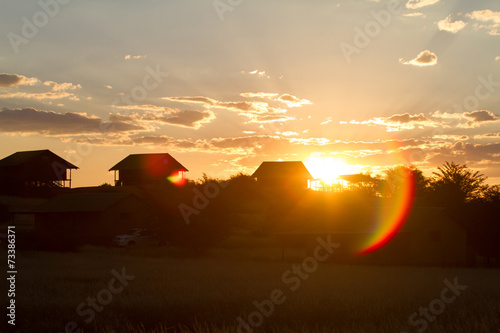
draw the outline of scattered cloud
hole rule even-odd
[[[433,137],[434,139],[453,140],[459,141],[464,140],[468,140],[471,138],[467,135],[463,135],[445,134],[442,134],[438,135],[434,135]]]
[[[470,13],[466,14],[466,16],[471,17],[469,18],[485,22],[492,21],[497,24],[500,24],[500,12],[495,12],[491,10],[487,9],[486,10],[482,10],[474,11]]]
[[[425,50],[423,51],[417,55],[417,57],[413,59],[408,61],[404,61],[402,58],[398,60],[400,63],[406,65],[412,65],[421,67],[424,66],[432,66],[437,64],[437,55],[428,50]]]
[[[307,104],[313,104],[309,100],[305,99],[301,99],[295,96],[288,94],[268,93],[261,92],[255,93],[248,92],[244,93],[241,93],[240,96],[248,98],[264,98],[269,99],[283,103],[287,105],[287,107],[300,107]]]
[[[121,106],[115,105],[110,105],[114,108],[125,110],[129,110],[148,111],[162,111],[171,109],[167,107],[153,105],[149,104],[142,104],[140,105],[119,105]]]
[[[284,103],[289,107],[300,107],[303,105],[308,104],[312,104],[309,100],[303,99],[301,99],[289,94],[284,94],[280,96],[279,95],[278,100]]]
[[[149,127],[153,125],[157,125],[162,123],[196,129],[200,128],[203,124],[211,122],[215,117],[214,113],[210,111],[182,110],[151,105],[131,105],[129,106],[113,106],[119,109],[142,111],[144,113],[122,114],[116,113],[110,114],[109,119],[112,121],[119,121],[134,124],[138,124],[143,127]]]
[[[211,122],[215,117],[214,113],[208,111],[184,110],[182,111],[178,111],[167,115],[163,115],[149,114],[150,120],[158,121],[169,124],[197,129],[201,127],[203,124]]]
[[[291,136],[296,136],[299,134],[296,132],[291,131],[279,132],[280,131],[276,132],[277,135],[288,136],[286,137]]]
[[[487,9],[483,10],[474,11],[470,13],[466,14],[466,16],[474,20],[481,22],[488,23],[486,24],[475,24],[474,27],[481,29],[486,29],[490,35],[500,35],[499,28],[500,30],[500,12],[497,12]]]
[[[0,94],[0,99],[17,98],[30,99],[41,100],[39,101],[46,100],[52,100],[66,98],[76,101],[81,100],[73,94],[66,92],[50,92],[38,93],[18,92],[10,93]]]
[[[131,60],[146,59],[147,57],[147,55],[132,55],[128,54],[124,56],[124,59],[127,60]]]
[[[451,14],[444,19],[438,22],[438,27],[440,31],[445,31],[453,33],[456,33],[464,28],[467,24],[467,23],[461,20],[453,21],[452,20],[452,16]]]
[[[270,76],[265,72],[267,71],[261,71],[257,69],[255,69],[255,70],[247,72],[246,71],[242,71],[239,73],[246,75],[244,74],[250,75],[254,75],[259,77],[264,78],[270,79]]]
[[[249,118],[249,121],[253,123],[267,123],[272,122],[293,120],[294,118],[286,115],[287,111],[286,109],[271,106],[269,103],[260,101],[228,101],[230,102],[216,100],[208,97],[198,96],[183,96],[181,97],[163,97],[164,100],[188,103],[202,104],[206,109],[215,108],[220,108],[232,111],[238,112],[238,114]]]
[[[411,9],[416,9],[428,6],[433,5],[439,2],[441,0],[409,0],[406,4],[406,8]]]
[[[1,75],[0,73],[0,88],[7,88],[15,86],[24,85],[33,85],[40,81],[36,78],[29,78],[21,75],[13,74],[2,73]]]
[[[422,114],[415,115],[411,115],[408,113],[404,113],[406,114],[397,114],[386,118],[387,123],[399,124],[418,123],[425,122],[429,122],[430,120],[421,113]]]
[[[7,88],[11,88],[16,87],[16,89],[6,89],[11,92],[0,93],[0,99],[20,98],[21,99],[33,99],[41,101],[46,100],[53,100],[65,98],[76,101],[81,100],[72,92],[67,92],[74,90],[83,88],[80,84],[75,84],[67,82],[59,83],[52,81],[46,81],[42,83],[38,78],[27,78],[27,77],[15,74],[0,74],[0,87]],[[23,89],[17,88],[19,86],[33,86],[31,87],[23,87]],[[47,90],[46,88],[51,89],[48,91],[44,91],[40,92],[40,90]]]
[[[403,114],[396,114],[389,117],[378,117],[363,121],[357,121],[353,120],[349,122],[349,124],[364,125],[378,125],[385,126],[388,132],[392,132],[397,131],[414,129],[418,127],[437,127],[436,122],[430,119],[422,114],[410,115],[408,112]],[[346,124],[346,122],[341,122],[342,124]]]
[[[103,86],[107,89],[112,89],[114,88],[110,85],[105,85]]]
[[[327,117],[324,121],[319,124],[321,125],[325,125],[332,122],[333,121],[332,117]]]
[[[491,133],[479,134],[474,136],[474,139],[496,139],[500,138],[500,132],[495,132],[497,133]]]
[[[75,85],[75,84],[64,82],[66,83],[57,83],[53,81],[46,81],[42,84],[46,86],[52,87],[52,91],[64,91],[71,90],[80,89],[83,87],[79,84]]]
[[[458,113],[452,113],[442,112],[438,110],[426,117],[423,113],[412,115],[408,113],[401,114],[397,114],[387,117],[377,117],[367,120],[360,121],[352,120],[349,122],[342,121],[341,124],[367,125],[372,126],[385,126],[388,132],[417,129],[432,128],[475,128],[488,123],[500,121],[498,117],[490,111],[486,110],[478,110],[470,112]],[[433,137],[437,137],[435,134]]]

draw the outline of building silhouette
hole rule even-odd
[[[108,170],[115,172],[114,178],[115,186],[137,186],[158,183],[164,181],[178,182],[184,180],[185,174],[188,170],[168,153],[156,153],[152,154],[131,154]]]
[[[60,157],[49,150],[37,150],[35,151],[27,151],[17,152],[0,160],[0,188],[2,193],[11,194],[20,193],[27,189],[44,187],[53,188],[71,187],[71,169],[78,169],[78,167]]]
[[[308,188],[313,178],[305,166],[301,161],[264,161],[251,176],[257,180],[257,183],[265,187],[272,188],[283,188],[304,189]]]

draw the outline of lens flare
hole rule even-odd
[[[404,224],[410,213],[413,205],[415,188],[415,181],[413,173],[409,173],[408,177],[402,182],[402,187],[392,198],[379,200],[374,224],[375,229],[371,235],[366,241],[366,243],[359,253],[361,255],[369,253],[381,248],[389,242],[394,237]]]
[[[176,171],[171,174],[171,175],[167,177],[167,181],[168,180],[176,186],[179,187],[181,187],[185,185],[187,181],[185,177],[184,179],[182,172],[180,171]]]
[[[401,166],[396,173],[396,178],[397,187],[395,188],[388,183],[382,186],[381,191],[383,198],[379,199],[374,213],[373,228],[369,236],[362,245],[357,255],[363,255],[372,252],[381,248],[391,241],[405,223],[412,209],[415,195],[416,185],[416,180],[415,173],[412,169]],[[400,153],[398,156],[403,165],[408,163],[408,158]],[[400,148],[396,146],[390,148],[396,148]]]

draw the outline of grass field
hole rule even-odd
[[[290,271],[293,265],[301,262],[307,256],[299,251],[291,254],[287,262],[279,260],[279,251],[264,249],[258,251],[222,249],[208,253],[200,258],[191,258],[167,248],[141,249],[137,248],[132,251],[125,249],[86,248],[77,253],[24,252],[17,255],[18,274],[16,284],[16,332],[64,332],[66,324],[72,322],[69,332],[133,332],[252,332],[251,327],[238,326],[238,317],[248,320],[249,314],[255,324],[254,332],[424,332],[500,332],[500,270],[489,269],[394,267],[350,266],[322,263],[303,279]],[[452,283],[456,277],[459,284],[468,286],[454,300],[441,309],[436,299],[440,299],[445,279]],[[89,323],[84,322],[91,315],[80,316],[76,308],[89,297],[95,298],[99,294],[107,302]],[[134,277],[121,291],[113,294],[108,292],[113,269]],[[427,308],[431,304],[439,310],[439,314],[427,319],[418,313],[420,307]],[[280,302],[270,312],[269,302],[271,292],[281,291]],[[257,315],[255,301],[263,305],[267,315]],[[408,320],[415,311],[414,326]],[[451,290],[446,297],[454,296]]]

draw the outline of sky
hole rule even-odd
[[[224,178],[239,172],[252,173],[262,161],[285,160],[303,160],[315,177],[324,177],[325,168],[337,173],[369,172],[376,174],[396,165],[414,165],[429,175],[447,160],[464,164],[485,174],[490,184],[500,184],[500,2],[496,0],[473,1],[433,0],[370,0],[305,1],[223,0],[143,1],[119,0],[43,0],[39,1],[4,1],[0,8],[0,158],[18,151],[48,149],[79,167],[72,175],[74,187],[113,183],[113,173],[107,170],[130,154],[167,152],[187,168],[189,178],[196,179],[205,173],[212,177]]]

